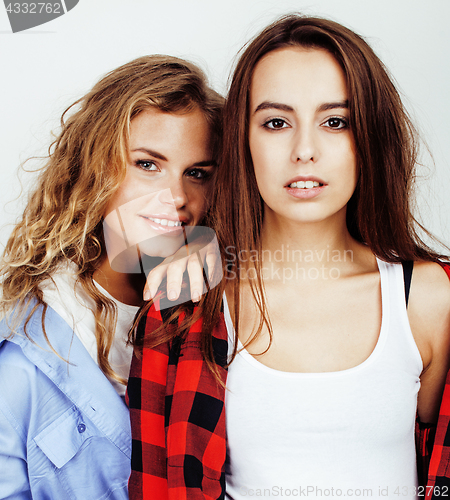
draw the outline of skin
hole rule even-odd
[[[358,178],[353,135],[348,127],[347,92],[344,74],[336,60],[326,50],[289,47],[270,52],[259,61],[254,70],[250,92],[249,141],[258,187],[264,202],[264,218],[262,230],[264,281],[268,311],[273,331],[273,343],[269,343],[269,333],[265,327],[257,338],[246,346],[248,351],[267,367],[289,372],[326,372],[343,370],[359,365],[370,356],[377,343],[381,325],[381,298],[380,277],[375,257],[369,249],[351,238],[346,225],[346,208]],[[439,265],[432,263],[415,263],[408,312],[412,332],[423,362],[418,407],[419,417],[426,422],[435,421],[449,362],[450,340],[450,286],[447,277]],[[249,342],[258,324],[259,315],[244,276],[241,292],[240,341],[245,344]],[[314,256],[297,262],[302,272],[296,274],[292,259],[275,259],[275,252],[287,249]],[[321,184],[307,194],[299,188],[289,187],[298,178],[305,180],[313,179]],[[231,292],[226,296],[231,303]]]
[[[93,278],[114,297],[124,303],[141,306],[145,276],[124,271],[114,258],[126,249],[125,267],[130,260],[137,259],[136,247],[144,254],[163,258],[173,254],[184,242],[182,227],[172,225],[181,222],[183,226],[193,226],[199,223],[207,208],[207,195],[210,188],[210,181],[215,168],[210,149],[210,130],[206,119],[199,109],[184,113],[166,113],[154,108],[147,108],[131,121],[125,179],[108,204],[105,214],[104,234],[108,253]],[[124,240],[122,228],[127,236]]]

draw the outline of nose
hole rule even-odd
[[[172,177],[170,184],[167,189],[163,190],[159,198],[162,203],[168,204],[172,206],[175,205],[176,210],[180,209],[186,205],[188,201],[188,199],[184,185],[182,179],[173,179]]]
[[[318,158],[318,151],[316,138],[314,132],[310,127],[305,126],[299,128],[293,138],[293,143],[291,159],[294,163],[302,162],[300,163],[316,162]]]

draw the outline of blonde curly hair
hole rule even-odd
[[[14,228],[5,248],[0,268],[2,300],[0,306],[0,313],[7,318],[12,334],[25,313],[25,335],[27,323],[38,307],[43,306],[45,316],[46,306],[40,286],[44,280],[50,279],[58,266],[68,258],[78,266],[77,280],[96,304],[95,314],[98,364],[105,375],[124,383],[111,368],[108,358],[114,336],[116,317],[116,305],[101,293],[93,282],[93,275],[104,257],[104,243],[102,229],[102,220],[107,204],[125,178],[127,159],[127,147],[131,120],[146,108],[153,107],[165,112],[185,112],[195,108],[201,110],[211,127],[213,157],[217,158],[221,133],[221,112],[224,99],[209,87],[202,71],[192,63],[170,56],[155,55],[142,57],[113,70],[98,82],[89,93],[77,101],[62,114],[60,134],[50,147],[48,161],[43,168],[20,221]],[[30,311],[29,302],[33,298],[37,300]]]

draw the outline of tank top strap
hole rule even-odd
[[[405,279],[402,264],[396,263],[390,263],[377,259],[381,280],[382,306],[382,321],[386,331],[387,336],[386,341],[389,345],[388,352],[393,353],[401,354],[400,359],[416,372],[420,374],[423,368],[422,360],[410,327],[407,311]]]

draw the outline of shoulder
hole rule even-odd
[[[48,307],[44,318],[45,332],[43,328],[43,308],[40,304],[33,312],[34,302],[29,305],[17,327],[13,326],[4,319],[0,324],[0,380],[8,380],[8,384],[0,384],[0,395],[13,401],[13,405],[18,405],[30,403],[35,394],[54,391],[56,387],[49,377],[49,373],[64,373],[67,368],[66,360],[71,352],[76,350],[73,340],[73,330],[52,308]]]
[[[420,419],[424,422],[435,422],[437,418],[443,389],[450,364],[450,280],[443,268],[438,263],[422,262],[415,262],[412,277],[410,299],[408,307],[408,315],[412,331],[421,355],[424,368],[421,375],[421,386],[418,401],[418,411]]]
[[[21,384],[20,379],[34,377],[36,373],[36,366],[25,356],[21,347],[17,344],[9,340],[0,340],[0,377],[4,380],[8,380],[8,384],[1,384],[1,391],[7,386],[8,389]],[[31,384],[23,384],[27,389],[31,387]]]
[[[36,401],[37,387],[42,384],[47,385],[45,378],[38,368],[25,356],[20,346],[8,340],[4,340],[0,342],[0,379],[8,382],[0,385],[0,405],[6,419],[10,421],[20,434],[24,433],[24,428],[27,426],[26,421],[29,419],[32,412],[33,401]],[[45,387],[45,392],[48,394],[49,387]]]
[[[450,352],[450,280],[442,266],[437,263],[429,262],[415,262],[412,276],[410,297],[408,309],[408,314],[412,330],[420,349],[424,354],[424,365],[426,366],[427,357],[432,358],[434,353],[442,349],[446,352]]]
[[[27,331],[30,335],[31,339],[27,338],[20,332],[9,339],[0,339],[0,379],[9,381],[7,384],[0,384],[0,393],[4,394],[9,392],[14,396],[14,392],[16,388],[20,388],[20,394],[26,392],[29,394],[36,389],[36,385],[47,381],[48,377],[46,377],[36,360],[42,358],[44,363],[51,369],[58,369],[60,358],[53,353],[48,345],[37,345],[32,338],[32,331]],[[58,362],[51,365],[48,363],[48,359],[57,358]],[[43,378],[40,383],[38,378]]]
[[[450,312],[450,280],[442,266],[437,263],[431,262],[415,262],[413,272],[411,284],[411,306],[419,313],[423,313],[429,316],[435,316],[439,313],[445,314]]]
[[[37,299],[32,298],[19,309],[14,310],[8,318],[4,318],[0,323],[0,340],[7,339],[23,347],[29,343],[36,344],[42,347],[48,347],[48,342],[46,336],[50,337],[65,338],[65,334],[73,331],[71,324],[52,307],[47,304],[38,302]],[[43,326],[45,324],[45,335]]]

